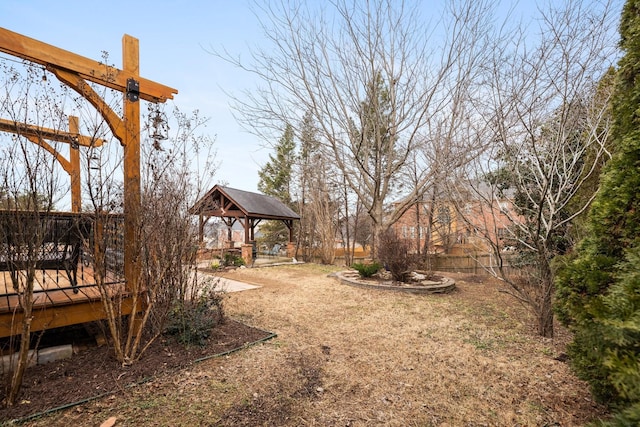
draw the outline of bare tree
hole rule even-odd
[[[508,286],[507,291],[531,308],[537,319],[538,332],[544,336],[553,336],[552,298],[554,291],[554,276],[551,261],[556,255],[564,253],[570,245],[568,239],[571,222],[586,210],[596,192],[596,188],[585,188],[585,183],[593,184],[593,178],[607,153],[605,146],[610,132],[608,102],[611,86],[598,84],[615,59],[614,8],[612,3],[569,1],[542,12],[536,39],[513,38],[511,45],[497,47],[491,72],[477,98],[478,116],[483,118],[486,127],[478,123],[476,140],[483,138],[493,143],[485,154],[473,163],[458,199],[469,205],[460,211],[469,219],[470,227],[486,238],[498,262],[495,270]],[[505,245],[516,249],[517,256],[510,255],[510,263],[518,268],[505,268]]]
[[[244,99],[236,98],[236,106],[245,126],[259,134],[267,134],[282,123],[300,123],[299,117],[309,111],[318,125],[320,142],[333,152],[333,160],[344,176],[351,191],[357,194],[373,222],[373,243],[382,231],[397,220],[425,188],[430,179],[428,169],[422,172],[413,188],[399,189],[398,172],[404,168],[408,157],[436,121],[447,119],[454,122],[462,119],[457,106],[464,98],[470,80],[475,77],[474,67],[483,60],[490,9],[486,1],[465,1],[450,3],[441,21],[433,25],[422,18],[419,2],[380,0],[365,2],[339,0],[314,8],[310,5],[284,1],[277,7],[262,7],[265,35],[271,46],[253,53],[253,64],[246,64],[227,53],[216,54],[261,78],[264,87],[247,93]],[[401,190],[407,196],[389,212],[384,208],[392,199],[397,200]],[[435,34],[445,34],[441,39],[431,38]]]
[[[52,234],[68,232],[73,224],[65,224],[66,230],[57,230],[62,226],[51,219],[49,214],[65,194],[56,157],[52,153],[63,149],[54,142],[47,142],[22,132],[17,127],[13,134],[1,133],[0,138],[0,209],[0,263],[10,274],[12,291],[17,300],[21,316],[17,316],[19,324],[11,326],[18,333],[17,354],[12,361],[4,404],[14,405],[21,389],[23,375],[29,363],[29,352],[31,344],[33,314],[35,305],[34,290],[46,242]],[[26,129],[26,124],[51,129],[66,129],[67,116],[62,113],[57,96],[61,89],[42,79],[42,72],[39,68],[27,66],[18,67],[2,62],[0,66],[3,75],[0,97],[0,118],[10,122],[23,124],[21,129]]]
[[[340,209],[337,205],[337,201],[331,197],[332,192],[330,190],[326,178],[319,174],[314,187],[308,198],[309,202],[307,206],[308,217],[314,222],[315,245],[322,264],[333,264],[335,258],[337,213]]]
[[[358,198],[353,196],[353,193],[349,189],[346,179],[343,174],[339,174],[339,181],[335,182],[336,192],[337,199],[342,209],[338,211],[339,217],[337,222],[338,226],[338,233],[341,237],[344,248],[344,262],[346,266],[350,266],[354,261],[356,250],[356,245],[360,244],[364,253],[371,236],[369,224],[369,216],[362,213],[363,209],[362,204]]]
[[[207,122],[195,112],[190,117],[174,107],[170,121],[162,111],[156,111],[149,106],[147,134],[141,148],[144,160],[142,167],[142,211],[137,213],[141,245],[139,259],[142,266],[139,282],[145,293],[136,296],[125,290],[113,287],[114,276],[122,275],[122,248],[118,236],[122,233],[120,215],[122,204],[118,173],[111,167],[120,168],[120,163],[105,160],[114,153],[94,151],[87,155],[93,171],[93,178],[89,182],[92,205],[97,229],[92,261],[106,316],[106,326],[118,360],[125,364],[134,363],[163,331],[170,314],[182,315],[189,303],[199,297],[213,283],[203,283],[195,273],[198,242],[197,224],[187,210],[203,193],[215,171],[215,165],[210,163],[215,158],[211,151],[213,141],[206,135],[199,134],[197,130]],[[171,122],[172,132],[160,133],[158,119],[166,126]],[[207,164],[198,165],[198,158],[207,159]],[[140,308],[125,316],[131,306]]]

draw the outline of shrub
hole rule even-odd
[[[414,266],[416,260],[414,256],[409,253],[410,245],[408,241],[399,237],[392,229],[389,229],[382,234],[379,240],[378,257],[383,264],[390,272],[394,280],[403,282],[404,274]]]
[[[578,247],[576,257],[568,261],[557,276],[556,308],[560,318],[573,332],[575,338],[568,348],[573,367],[581,378],[589,382],[595,397],[617,411],[611,420],[600,425],[623,426],[640,425],[640,285],[640,218],[638,214],[640,178],[640,135],[637,127],[640,93],[640,46],[637,42],[637,35],[640,30],[640,14],[637,9],[637,2],[627,0],[622,13],[620,47],[626,54],[620,59],[614,94],[611,100],[611,115],[614,120],[613,127],[612,156],[600,177],[600,187],[590,209],[587,225],[588,233]]]
[[[352,268],[356,269],[362,278],[367,278],[372,276],[376,273],[381,269],[381,264],[374,262],[369,264],[359,263],[352,264]]]
[[[221,265],[226,266],[234,266],[238,267],[244,265],[245,265],[245,263],[244,259],[240,256],[230,253],[226,253],[225,252],[224,257],[221,261]]]
[[[224,309],[223,304],[224,292],[218,291],[211,287],[204,289],[201,295],[195,300],[187,301],[177,305],[171,313],[165,333],[175,336],[180,343],[186,346],[196,345],[200,346],[204,346],[214,327],[224,322]]]
[[[216,258],[211,261],[210,266],[211,269],[216,270],[221,267],[221,262],[219,258]]]

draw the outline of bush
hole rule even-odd
[[[399,281],[403,281],[406,272],[415,266],[416,260],[414,256],[409,253],[410,245],[406,239],[401,239],[392,229],[388,229],[385,233],[382,234],[379,240],[378,257],[380,261],[390,272],[394,280]]]
[[[244,259],[240,256],[230,253],[226,253],[225,252],[224,257],[221,261],[221,265],[224,266],[235,266],[237,267],[245,265],[245,263]]]
[[[178,341],[185,346],[189,346],[193,345],[204,346],[214,327],[224,322],[224,310],[223,305],[224,293],[210,287],[204,289],[201,295],[196,300],[186,301],[175,307],[170,314],[168,325],[165,330],[166,334],[176,336]]]
[[[359,263],[352,264],[352,268],[356,269],[359,273],[360,277],[365,278],[371,277],[381,269],[381,264],[374,262],[369,264]]]

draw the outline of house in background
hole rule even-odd
[[[512,219],[516,217],[514,212],[512,203],[508,200],[495,201],[492,206],[477,200],[455,201],[443,196],[429,201],[421,200],[413,204],[392,227],[398,237],[411,241],[412,253],[419,253],[461,255],[472,253],[488,253],[495,244],[502,248],[507,248],[511,246],[510,242],[513,223]]]
[[[452,253],[457,245],[464,244],[467,233],[464,221],[458,213],[454,204],[445,200],[431,201],[422,200],[413,204],[392,227],[397,237],[409,240],[413,253]]]

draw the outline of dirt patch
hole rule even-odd
[[[307,354],[287,355],[283,361],[286,368],[271,372],[272,378],[267,387],[253,393],[250,399],[244,399],[234,404],[225,411],[217,421],[217,425],[234,427],[239,426],[253,427],[257,425],[274,426],[284,425],[295,420],[299,402],[314,401],[321,398],[324,388],[322,387],[323,367],[322,361],[311,357]]]
[[[26,372],[18,405],[0,409],[0,420],[8,420],[22,418],[58,407],[100,396],[108,396],[121,391],[133,384],[148,381],[157,375],[174,373],[191,365],[199,359],[230,351],[270,336],[268,332],[229,319],[223,324],[217,326],[204,347],[194,346],[187,348],[179,343],[172,337],[164,337],[155,341],[144,354],[138,363],[125,367],[118,363],[109,347],[86,347],[71,358],[29,368]],[[0,393],[0,399],[5,398],[4,389]],[[3,384],[7,384],[7,378],[2,377]]]
[[[501,283],[490,279],[453,275],[457,288],[450,294],[417,295],[349,287],[327,275],[341,269],[305,263],[301,265],[235,270],[230,278],[262,286],[258,289],[228,294],[226,313],[242,322],[278,333],[277,338],[226,357],[209,360],[118,393],[30,422],[34,426],[98,425],[114,416],[118,427],[143,425],[200,426],[525,426],[581,426],[607,415],[606,409],[593,402],[586,384],[576,378],[562,358],[570,335],[559,327],[554,340],[537,337],[529,315],[519,303],[501,291]]]

